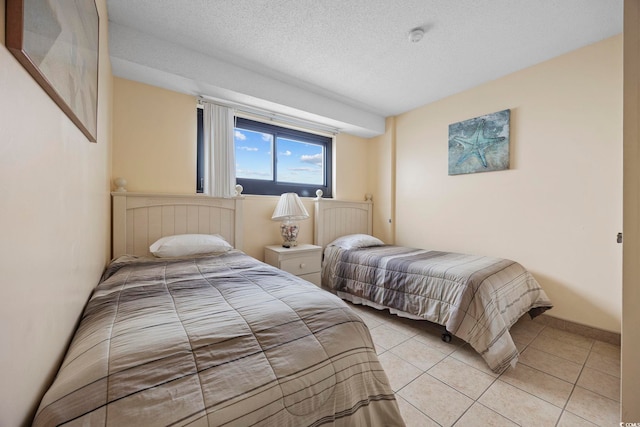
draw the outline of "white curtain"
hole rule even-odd
[[[217,105],[204,102],[203,122],[204,144],[204,193],[216,197],[235,197],[235,186],[236,182],[235,169],[234,124],[234,113],[232,108]]]

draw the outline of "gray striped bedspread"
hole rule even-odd
[[[53,384],[43,398],[34,420],[33,426],[83,425],[92,426],[325,426],[404,426],[392,389],[378,359],[368,330],[359,317],[340,299],[314,285],[234,250],[222,255],[173,260],[123,257],[111,263],[87,304],[79,326]]]
[[[445,326],[448,331],[469,343],[484,359],[492,370],[499,373],[517,362],[518,351],[509,333],[509,328],[524,314],[529,312],[533,317],[552,307],[550,300],[533,276],[519,263],[505,259],[445,252],[433,251],[386,245],[382,246],[347,250],[334,246],[328,246],[325,250],[322,274],[322,284],[336,292],[338,296],[347,300],[380,308],[389,308],[400,315],[427,320]]]

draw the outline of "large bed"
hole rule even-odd
[[[242,198],[228,199],[113,193],[113,259],[90,298],[58,374],[40,403],[33,426],[84,425],[116,426],[133,425],[247,426],[404,425],[392,390],[377,357],[367,326],[342,300],[308,282],[249,257],[241,251]],[[219,235],[237,249],[223,249],[205,254],[161,258],[149,255],[149,246],[164,236],[187,235]]]
[[[499,373],[516,364],[519,354],[508,329],[525,313],[534,317],[551,308],[552,304],[539,284],[528,270],[518,263],[508,259],[387,245],[372,236],[372,202],[347,202],[317,198],[316,203],[315,243],[325,248],[322,269],[322,286],[348,301],[390,311],[404,317],[427,320],[445,326],[444,340],[452,334],[467,342],[480,354],[494,372]]]

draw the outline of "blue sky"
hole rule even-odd
[[[312,144],[281,138],[279,138],[277,146],[277,156],[278,180],[282,182],[292,182],[323,185],[323,171],[322,167],[323,149],[322,145]],[[236,175],[241,178],[262,179],[273,179],[271,156],[274,149],[274,143],[272,135],[237,128],[234,135],[236,159]]]

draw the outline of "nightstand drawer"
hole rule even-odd
[[[308,244],[301,244],[291,248],[284,248],[279,245],[271,245],[265,247],[265,262],[282,270],[295,275],[303,279],[320,286],[321,278],[321,269],[322,247]]]
[[[318,272],[321,268],[321,264],[320,257],[314,254],[315,255],[311,255],[298,257],[286,259],[280,262],[280,268],[285,271],[286,271],[295,275],[301,275],[305,274]]]

